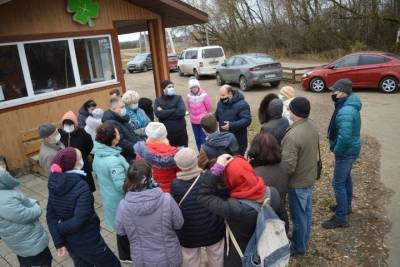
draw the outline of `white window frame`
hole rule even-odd
[[[3,43],[0,43],[0,47],[5,46],[13,45],[17,46],[24,81],[28,96],[0,102],[0,110],[3,109],[16,106],[57,97],[98,88],[111,85],[117,85],[120,83],[117,79],[115,60],[111,34],[106,34],[104,35],[98,35],[80,36],[48,39],[27,41]],[[52,92],[35,95],[30,74],[24,46],[26,44],[50,42],[54,41],[67,41],[69,49],[72,68],[75,82],[75,86],[73,87],[62,89]],[[77,60],[75,51],[74,40],[79,39],[84,39],[103,38],[108,37],[109,41],[114,75],[114,79],[110,80],[90,83],[82,86],[81,82]]]

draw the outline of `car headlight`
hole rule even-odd
[[[302,78],[306,78],[310,76],[312,73],[312,71],[309,71],[305,73],[302,75]]]

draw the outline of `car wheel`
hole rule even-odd
[[[217,72],[216,76],[216,80],[218,85],[221,86],[225,84],[225,82],[222,78],[219,72],[218,74]]]
[[[183,77],[184,75],[184,74],[178,66],[178,70],[177,68],[179,75],[179,76]]]
[[[148,71],[148,67],[149,66],[145,65],[143,67],[143,72],[147,72]]]
[[[311,91],[319,93],[324,91],[326,87],[325,83],[322,79],[317,77],[317,78],[312,79],[309,86]]]
[[[280,85],[280,81],[273,81],[275,82],[270,82],[270,83],[272,87],[276,87]]]
[[[197,70],[195,69],[194,68],[193,73],[194,77],[198,80],[200,79],[200,76]]]
[[[239,81],[239,85],[241,90],[244,91],[248,90],[248,82],[245,76],[240,76]]]
[[[397,92],[399,88],[398,83],[399,83],[397,79],[395,77],[389,76],[382,79],[379,85],[380,90],[384,93],[388,94]]]
[[[128,70],[128,72],[132,74],[134,71],[132,70]]]

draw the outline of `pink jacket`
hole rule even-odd
[[[193,124],[200,124],[202,118],[206,115],[211,112],[212,106],[211,99],[209,95],[207,94],[205,90],[201,89],[200,89],[198,94],[194,95],[190,92],[187,96],[187,105],[189,110],[191,122]]]

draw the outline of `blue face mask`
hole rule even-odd
[[[129,107],[134,110],[138,109],[138,103],[134,103],[136,104],[131,104]]]
[[[174,87],[171,87],[167,88],[167,95],[169,96],[171,96],[175,95],[175,88]]]
[[[125,108],[123,108],[120,113],[120,116],[124,117],[124,115],[125,117],[127,113]]]

